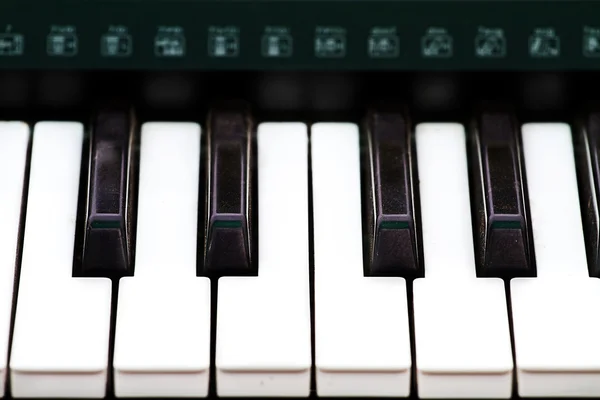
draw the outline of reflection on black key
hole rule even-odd
[[[588,264],[590,275],[594,277],[600,277],[600,221],[599,213],[600,169],[600,112],[592,112],[578,126],[576,149],[577,149],[576,160],[580,179],[581,205],[583,213],[583,225],[587,251]]]
[[[131,217],[134,192],[131,188],[133,169],[132,155],[134,134],[134,126],[132,114],[125,110],[103,110],[96,115],[93,123],[90,140],[90,162],[87,212],[82,269],[83,275],[121,276],[130,274],[131,256],[132,224]]]
[[[531,238],[524,196],[523,172],[519,152],[520,147],[516,127],[511,114],[502,112],[487,112],[480,115],[474,127],[472,156],[473,178],[476,209],[478,266],[479,274],[483,276],[511,277],[518,276],[531,276],[535,274],[532,256]]]
[[[251,164],[253,156],[251,119],[245,112],[234,110],[215,110],[209,115],[208,128],[206,211],[206,225],[204,255],[204,268],[206,273],[221,275],[245,275],[250,273],[252,268],[252,218],[251,213],[252,177]]]
[[[368,146],[366,160],[368,167],[365,186],[367,203],[366,210],[367,220],[368,254],[367,266],[369,275],[391,275],[412,277],[420,274],[416,226],[414,216],[414,203],[412,179],[411,135],[407,122],[401,113],[374,112],[368,115],[366,129]]]

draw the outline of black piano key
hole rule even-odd
[[[367,273],[371,275],[392,275],[408,277],[418,276],[422,272],[420,268],[414,207],[411,146],[411,135],[407,122],[402,113],[390,112],[374,112],[369,114],[366,125],[367,145],[367,153],[365,159],[367,166],[366,182],[364,186],[367,203],[365,210],[367,214]]]
[[[520,276],[534,276],[535,270],[532,259],[532,250],[527,208],[525,203],[523,169],[520,157],[520,146],[516,126],[510,113],[504,112],[484,112],[478,117],[473,130],[472,166],[474,173],[473,178],[476,208],[475,219],[477,238],[478,273],[483,276],[511,277]]]
[[[576,158],[579,180],[584,234],[586,245],[589,273],[592,277],[600,277],[600,220],[599,212],[600,200],[599,196],[600,190],[600,112],[592,112],[579,123],[576,139]]]
[[[87,276],[102,276],[117,277],[131,274],[132,224],[132,206],[134,197],[132,176],[134,167],[132,157],[134,133],[132,114],[126,110],[115,109],[99,111],[93,121],[90,138],[89,184],[82,264],[82,275]]]
[[[251,168],[253,160],[252,126],[248,114],[243,111],[233,109],[229,110],[215,110],[210,113],[208,123],[207,157],[206,214],[206,227],[204,249],[204,269],[206,274],[227,275],[247,275],[253,272],[252,198],[253,172]]]

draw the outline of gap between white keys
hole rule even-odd
[[[0,371],[0,397],[4,395],[8,364],[9,341],[11,326],[11,318],[15,279],[18,246],[22,203],[26,200],[22,198],[25,181],[25,174],[30,133],[30,128],[26,123],[18,121],[1,121],[0,126],[0,202],[1,206],[0,211],[0,290],[1,295],[0,304]]]
[[[118,397],[161,396],[205,397],[208,393],[210,358],[210,283],[208,278],[196,276],[200,155],[200,125],[193,123],[174,123],[150,122],[143,125],[141,131],[139,197],[136,242],[135,276],[122,278],[120,282],[114,352],[115,392]]]

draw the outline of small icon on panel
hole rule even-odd
[[[131,55],[132,51],[132,37],[127,34],[109,33],[102,36],[101,43],[101,55],[107,57],[126,57]]]
[[[160,28],[154,40],[154,51],[156,56],[168,58],[181,57],[185,56],[186,50],[186,40],[182,29],[178,28]]]
[[[78,52],[78,40],[76,34],[73,32],[55,32],[49,34],[47,38],[47,54],[50,56],[68,57],[75,56]]]
[[[345,29],[337,27],[317,27],[315,38],[315,55],[320,58],[341,58],[346,56],[346,34]]]
[[[235,57],[239,51],[237,38],[232,36],[220,35],[216,35],[211,37],[210,43],[211,41],[210,54],[214,57]]]
[[[498,29],[480,28],[475,40],[475,53],[477,57],[484,58],[501,58],[506,56],[506,41],[503,29]]]
[[[24,36],[20,34],[12,33],[4,33],[0,35],[0,56],[19,56],[23,54],[24,50]]]
[[[399,56],[399,39],[395,32],[395,28],[390,29],[374,28],[371,33],[368,39],[368,53],[370,58],[395,58]]]
[[[315,51],[318,57],[343,57],[345,54],[345,39],[340,36],[333,36],[331,37],[322,37],[316,38],[315,47]]]
[[[262,54],[264,57],[275,58],[283,58],[292,56],[293,50],[293,43],[291,35],[287,34],[265,34],[262,39]]]
[[[531,57],[542,58],[552,58],[560,56],[560,39],[555,33],[554,29],[536,29],[529,38],[529,53]]]
[[[208,51],[210,56],[217,58],[230,58],[237,57],[240,52],[240,48],[239,29],[236,27],[209,27]]]
[[[430,28],[423,37],[421,42],[422,52],[422,56],[429,58],[450,58],[453,54],[453,39],[445,29],[441,28]]]
[[[583,34],[583,52],[584,56],[593,58],[600,57],[600,28],[595,28],[585,27]]]

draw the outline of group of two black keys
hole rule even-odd
[[[479,112],[468,128],[469,163],[477,272],[478,276],[514,277],[535,275],[535,259],[527,199],[526,179],[517,120],[511,112],[502,109]],[[416,166],[415,143],[408,116],[402,111],[377,110],[367,113],[362,129],[362,171],[365,261],[366,275],[415,277],[423,276],[423,254],[419,212],[418,173]],[[223,275],[251,275],[256,273],[257,232],[252,205],[255,200],[256,176],[255,125],[247,109],[212,109],[206,123],[206,141],[203,147],[204,199],[199,226],[205,229],[201,251],[201,273]],[[90,144],[89,184],[82,263],[83,275],[100,276],[132,275],[136,168],[136,130],[133,114],[125,110],[106,110],[98,113],[92,125]],[[591,211],[598,208],[600,181],[600,114],[591,114],[581,125],[577,135],[578,169],[581,180],[585,231],[591,275],[599,274],[599,216]],[[439,198],[441,208],[445,199]]]
[[[515,277],[530,277],[536,275],[535,254],[532,225],[527,196],[527,183],[520,134],[520,127],[513,112],[502,106],[493,106],[478,112],[467,128],[467,141],[471,206],[477,276],[509,279]],[[422,232],[420,227],[418,179],[415,145],[412,129],[405,114],[394,112],[377,112],[369,114],[363,129],[365,142],[363,180],[365,189],[363,207],[367,222],[365,226],[365,273],[371,275],[419,277],[424,275],[423,264]],[[600,112],[591,112],[573,123],[575,133],[573,137],[584,232],[590,276],[600,276],[600,219],[598,211],[600,207]],[[439,207],[444,207],[443,195],[439,200]],[[442,163],[432,168],[446,168]],[[557,210],[557,224],[559,220],[560,210]]]
[[[135,229],[139,159],[139,134],[134,113],[127,109],[111,108],[98,111],[92,121],[89,138],[89,160],[88,185],[83,185],[82,199],[86,199],[84,231],[80,234],[83,239],[80,263],[76,262],[74,268],[76,274],[84,276],[101,276],[115,278],[134,275]],[[203,242],[199,246],[200,274],[245,275],[252,274],[255,249],[252,239],[255,235],[252,222],[252,183],[255,170],[253,128],[247,111],[243,109],[223,108],[211,112],[208,116],[206,138],[202,147],[204,175],[202,179],[205,195],[199,205],[205,210],[199,210],[199,227],[204,227]]]
[[[510,112],[489,110],[479,113],[469,127],[468,144],[470,179],[476,254],[477,275],[482,276],[526,276],[534,274],[527,206],[525,199],[525,181],[522,171],[519,142],[515,121]],[[372,113],[367,119],[366,130],[366,152],[369,156],[366,180],[371,182],[367,189],[365,211],[369,226],[373,226],[374,235],[368,237],[366,265],[372,275],[386,275],[410,277],[423,277],[423,263],[422,234],[420,225],[418,177],[415,142],[408,119],[401,113]],[[439,197],[439,206],[444,208],[444,197]],[[446,168],[442,163],[431,168]]]

